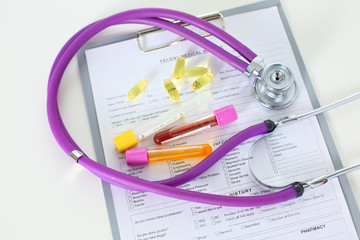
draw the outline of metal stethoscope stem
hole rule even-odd
[[[301,120],[315,116],[335,108],[350,102],[360,97],[360,92],[357,93],[349,96],[332,103],[327,105],[299,115],[291,115],[281,119],[275,122],[276,125],[279,126],[290,123],[294,121]]]
[[[296,115],[291,115],[287,117],[281,119],[275,122],[276,127],[285,125],[286,124],[293,123],[297,121],[312,117],[330,110],[355,100],[360,97],[360,92],[354,94],[339,100],[330,104],[324,106],[302,114]],[[353,165],[340,169],[329,174],[318,177],[310,181],[302,183],[305,189],[306,187],[314,188],[324,184],[328,182],[329,180],[345,174],[349,173],[358,169],[360,169],[360,163],[358,163]]]
[[[322,185],[326,183],[330,180],[337,177],[341,176],[354,171],[360,169],[360,163],[358,163],[353,165],[352,165],[338,170],[326,175],[321,176],[303,184],[303,185],[306,189],[308,187],[312,188],[315,188]]]

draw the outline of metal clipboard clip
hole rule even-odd
[[[177,43],[182,42],[187,40],[164,29],[158,28],[152,27],[154,28],[143,29],[145,30],[138,31],[136,37],[139,49],[144,53],[168,47]],[[225,25],[224,18],[221,13],[217,12],[216,13],[212,13],[200,16],[198,17],[204,20],[210,22],[219,27],[225,30]],[[195,32],[203,37],[208,37],[212,35],[202,30],[180,21],[175,21],[173,22],[181,26],[186,27]],[[152,45],[151,40],[156,33],[165,35],[160,39],[165,39],[166,42],[159,45]],[[157,36],[157,40],[152,42],[158,42],[159,36]]]

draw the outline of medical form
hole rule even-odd
[[[281,62],[291,68],[295,76],[299,94],[295,103],[285,110],[277,111],[265,109],[252,96],[252,82],[235,69],[188,41],[147,53],[140,52],[135,38],[85,50],[85,54],[104,158],[109,167],[134,176],[155,181],[175,176],[189,169],[202,159],[166,161],[135,167],[127,166],[124,154],[118,152],[112,140],[117,135],[138,126],[181,103],[198,95],[191,87],[192,80],[185,78],[173,81],[180,93],[179,101],[171,100],[162,85],[164,79],[171,78],[176,59],[180,56],[186,57],[186,67],[202,66],[209,68],[215,77],[203,90],[212,93],[212,99],[209,104],[198,109],[183,117],[176,125],[190,121],[206,115],[218,108],[233,104],[238,114],[238,120],[220,128],[214,127],[190,137],[167,143],[164,147],[178,146],[194,144],[210,144],[214,150],[233,135],[248,126],[262,121],[312,109],[312,105],[278,11],[277,6],[225,17],[226,31],[240,40],[251,49],[265,59],[267,63],[274,62]],[[116,217],[116,225],[121,239],[147,240],[202,239],[357,239],[357,235],[340,183],[336,179],[314,191],[308,191],[300,198],[279,204],[261,207],[240,208],[216,206],[183,201],[150,193],[126,190],[111,185],[111,191]],[[274,166],[274,170],[288,172],[290,177],[296,180],[305,180],[332,171],[334,167],[316,117],[282,128],[267,140],[266,145],[267,151],[284,156],[282,164]],[[250,139],[234,149],[201,176],[179,187],[188,190],[235,196],[242,196],[266,194],[270,191],[258,185],[252,178],[248,170],[249,150],[255,139]],[[148,81],[147,89],[137,98],[133,100],[127,98],[127,92],[134,84],[143,79]],[[140,147],[157,148],[151,137],[136,146]],[[207,38],[233,53],[227,46],[211,37]]]

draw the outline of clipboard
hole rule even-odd
[[[96,158],[99,163],[106,165],[106,162],[95,107],[93,94],[91,88],[90,78],[85,53],[86,50],[135,38],[137,39],[139,46],[139,51],[155,51],[158,49],[170,46],[176,42],[180,42],[184,40],[178,40],[156,48],[145,49],[139,40],[146,35],[156,33],[163,30],[153,28],[108,39],[86,44],[77,54],[83,90],[86,100],[86,104],[88,112],[90,124],[94,141],[94,145],[96,153]],[[296,43],[291,31],[282,7],[279,0],[270,0],[231,9],[208,15],[205,19],[220,19],[225,29],[226,25],[224,17],[272,7],[276,6],[279,12],[281,19],[301,73],[312,104],[314,108],[321,107],[318,100]],[[360,238],[360,213],[346,176],[339,177],[339,180],[350,212],[358,235]],[[338,153],[326,122],[323,115],[318,115],[317,118],[335,169],[342,169],[342,164]],[[108,183],[102,181],[109,219],[114,239],[120,239],[120,235],[117,220],[111,189]]]
[[[158,43],[158,45],[146,47],[144,43],[140,40],[152,34],[158,34],[162,32],[166,32],[166,30],[158,28],[152,27],[154,28],[143,29],[145,30],[138,31],[136,35],[136,39],[138,44],[139,50],[145,53],[152,51],[155,51],[164,48],[169,47],[177,43],[180,43],[187,40],[180,37],[175,37],[175,39],[164,40],[164,43]],[[215,12],[200,16],[199,17],[206,21],[210,22],[222,29],[225,30],[225,23],[223,15],[219,12]],[[191,29],[199,35],[203,37],[208,37],[212,35],[198,29]],[[173,21],[173,23],[177,24],[184,27],[192,27],[190,25],[179,21]],[[220,24],[216,24],[216,20],[220,20]],[[167,36],[170,37],[171,39],[171,36]]]

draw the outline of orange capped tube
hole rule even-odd
[[[195,145],[181,146],[166,148],[153,149],[141,148],[131,149],[126,151],[126,160],[128,165],[131,166],[147,165],[149,162],[162,161],[183,159],[200,157],[204,158],[208,156],[212,151],[212,147],[208,144],[201,144],[199,145]]]

